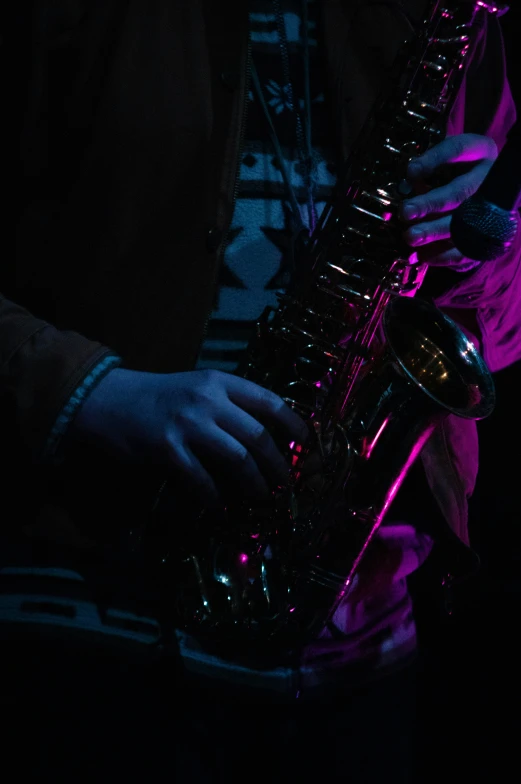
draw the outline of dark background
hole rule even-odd
[[[444,613],[440,591],[429,588],[425,570],[416,587],[420,636],[425,651],[422,668],[423,686],[419,725],[422,737],[422,780],[464,781],[487,780],[492,782],[507,781],[519,775],[518,752],[521,735],[521,642],[519,626],[521,619],[521,463],[519,455],[521,440],[521,362],[495,375],[497,406],[490,418],[479,423],[481,458],[477,489],[471,503],[471,540],[482,561],[480,574],[455,592],[455,604],[451,617]],[[521,73],[519,55],[521,44],[521,4],[514,0],[509,11],[502,19],[509,65],[509,76],[518,109],[521,115]]]

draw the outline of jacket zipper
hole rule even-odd
[[[243,105],[240,124],[239,137],[232,197],[232,204],[228,224],[224,233],[218,255],[217,266],[217,271],[220,269],[227,244],[239,189],[240,179],[240,163],[244,146],[244,141],[248,108],[248,97],[251,80],[251,62],[252,48],[250,31],[248,28],[248,33],[244,95]],[[201,342],[201,346],[206,338],[213,308],[213,304],[208,312],[204,323]]]

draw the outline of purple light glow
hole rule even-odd
[[[428,428],[418,439],[402,469],[391,486],[379,513],[374,519],[374,523],[363,548],[353,564],[351,570],[344,583],[335,600],[335,608],[336,608],[352,586],[353,582],[356,582],[356,573],[368,547],[380,525],[388,509],[398,490],[402,484],[409,470],[421,451],[432,432],[432,428]]]
[[[386,417],[382,423],[376,434],[373,439],[369,444],[366,449],[364,453],[364,458],[369,459],[381,435],[385,429],[389,421],[389,417]]]
[[[244,564],[248,562],[248,558],[247,554],[243,554],[245,553],[241,554],[240,553],[239,559],[241,564]]]
[[[391,486],[382,508],[382,511],[378,519],[382,520],[411,467],[420,453],[432,432],[432,428],[429,428],[421,435],[411,452],[408,459],[402,469],[395,481]]]

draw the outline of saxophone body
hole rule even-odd
[[[182,541],[165,519],[166,502],[159,517],[173,541],[157,535],[157,520],[147,538],[154,543],[157,564],[168,577],[168,594],[175,623],[207,641],[222,637],[246,644],[286,644],[318,635],[349,591],[360,563],[412,463],[441,419],[449,413],[475,420],[487,416],[494,406],[494,384],[482,359],[458,326],[431,304],[415,296],[425,271],[409,266],[396,211],[407,192],[404,178],[408,161],[444,138],[448,116],[462,79],[479,16],[498,9],[483,2],[433,2],[425,22],[399,55],[395,73],[368,119],[315,230],[298,255],[296,281],[259,320],[240,375],[276,392],[309,423],[310,439],[305,445],[290,444],[286,451],[292,466],[288,487],[276,489],[267,503],[230,502],[219,509],[201,509],[185,524]],[[321,471],[306,474],[306,461],[310,454],[320,455]]]

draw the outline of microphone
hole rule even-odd
[[[503,256],[512,244],[517,233],[519,221],[519,208],[521,204],[521,141],[518,122],[510,133],[504,146],[477,192],[461,204],[452,215],[450,226],[451,238],[456,248],[467,258],[478,261],[493,261]]]

